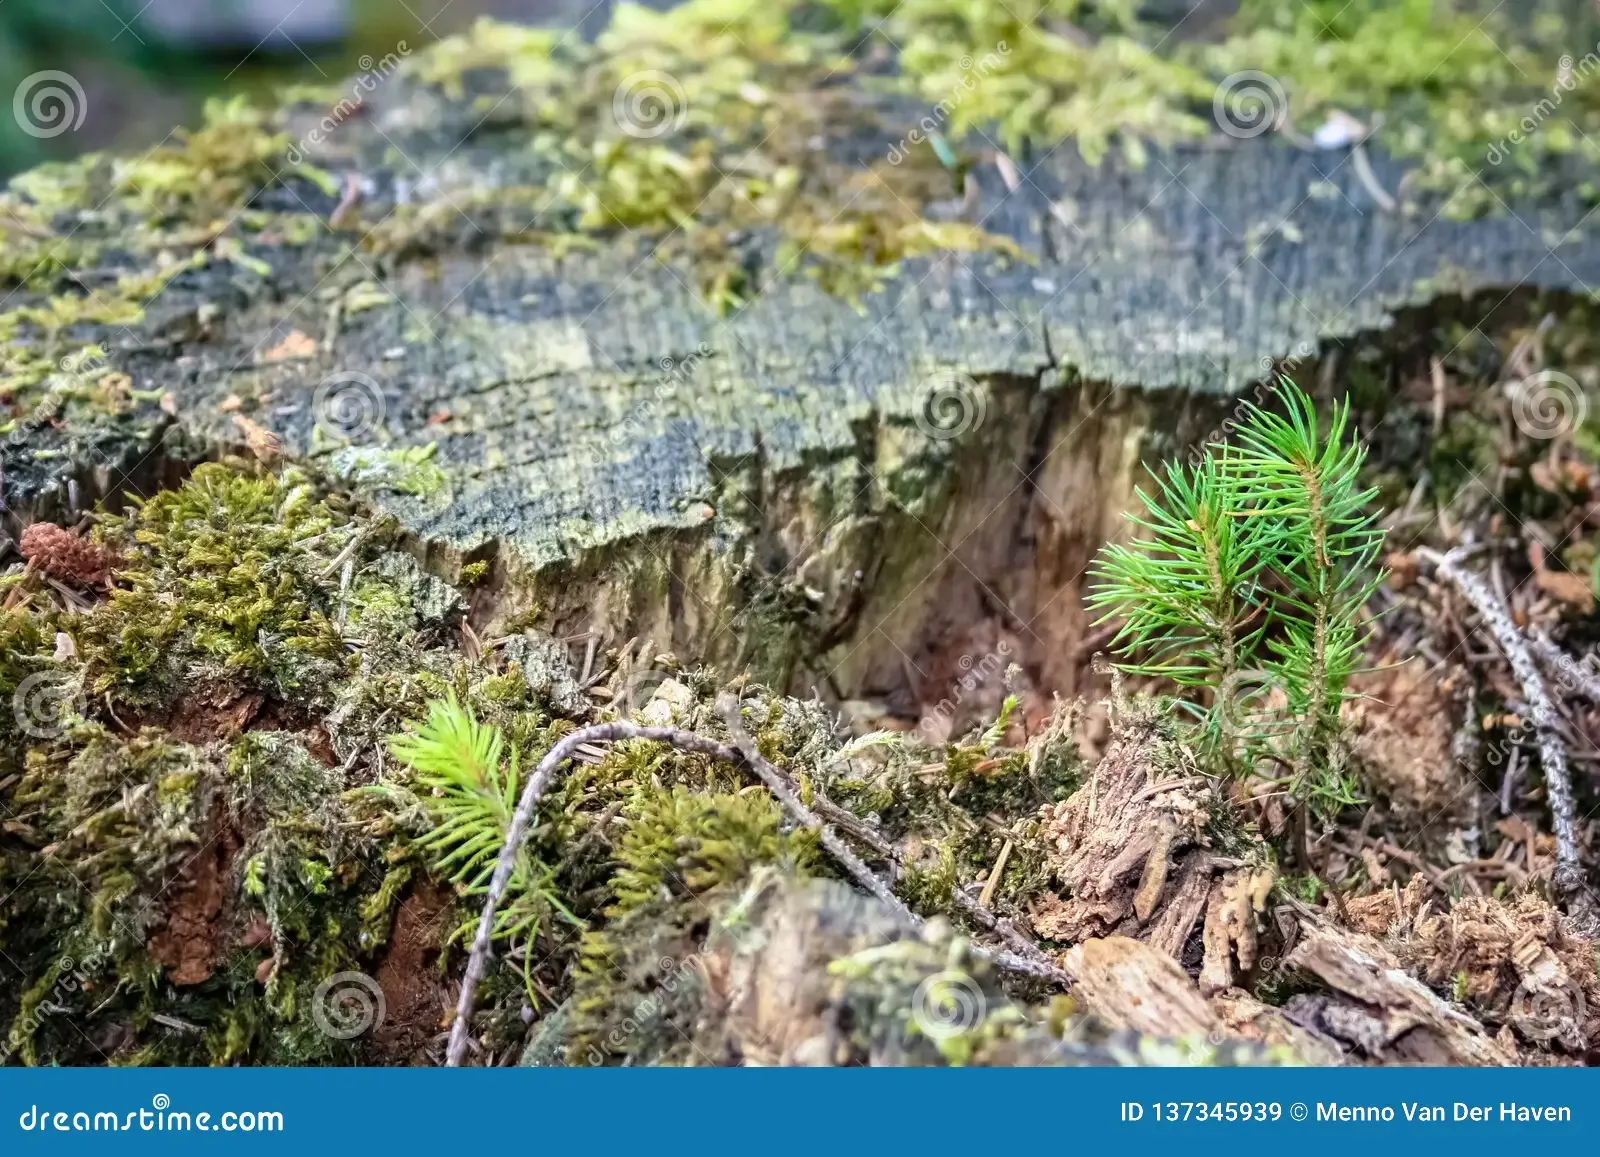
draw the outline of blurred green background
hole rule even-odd
[[[25,131],[17,116],[0,113],[0,177],[41,162],[99,148],[135,149],[160,143],[175,126],[197,124],[201,104],[209,96],[268,93],[280,84],[335,81],[362,71],[358,61],[366,54],[380,60],[403,40],[411,50],[459,29],[485,14],[519,22],[577,26],[591,36],[607,20],[610,0],[404,0],[3,0],[0,4],[0,101],[42,101],[28,119],[35,132]],[[76,107],[67,115],[76,126],[62,124],[60,108],[51,110],[47,90],[66,94]],[[50,73],[65,73],[81,88],[82,121],[77,123],[77,95],[67,81]]]

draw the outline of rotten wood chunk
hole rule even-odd
[[[1325,994],[1300,994],[1290,999],[1285,1011],[1296,1023],[1342,1041],[1370,1061],[1475,1066],[1515,1064],[1516,1057],[1487,1033],[1479,1022],[1459,1011],[1402,968],[1391,952],[1369,936],[1308,921],[1302,927],[1302,938],[1284,962],[1314,976],[1332,990]]]
[[[1127,937],[1093,938],[1068,950],[1063,965],[1075,981],[1075,991],[1108,1025],[1148,1033],[1172,1035],[1222,1036],[1223,1022],[1176,961],[1147,945]]]
[[[1209,779],[1189,773],[1190,757],[1162,733],[1153,718],[1134,718],[1118,728],[1115,738],[1086,785],[1067,800],[1041,809],[1042,831],[1052,850],[1050,867],[1063,895],[1047,897],[1034,908],[1033,928],[1041,937],[1071,943],[1112,936],[1141,939],[1173,959],[1180,958],[1202,913],[1204,961],[1199,987],[1206,994],[1221,992],[1256,967],[1257,921],[1275,877],[1264,847],[1251,843],[1244,858],[1217,856],[1205,831],[1222,802]]]
[[[768,871],[724,892],[634,910],[585,949],[592,966],[580,972],[568,1021],[538,1033],[525,1063],[548,1063],[563,1052],[569,1064],[947,1065],[1222,1064],[1280,1063],[1293,1058],[1263,1034],[1229,1033],[1171,957],[1130,940],[1094,942],[1079,949],[1077,1000],[1036,1006],[1001,986],[999,972],[940,920],[914,931],[879,901],[837,881],[799,879]]]
[[[1324,1033],[1294,1022],[1280,1009],[1266,1005],[1236,988],[1207,998],[1173,958],[1149,944],[1125,937],[1087,940],[1066,952],[1063,963],[1074,981],[1074,994],[1108,1027],[1147,1034],[1203,1038],[1213,1044],[1224,1041],[1261,1047],[1263,1056],[1317,1065],[1344,1064],[1343,1048]]]

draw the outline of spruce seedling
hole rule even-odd
[[[1366,452],[1351,430],[1347,403],[1339,403],[1322,426],[1308,397],[1285,378],[1278,389],[1285,413],[1281,416],[1246,402],[1235,444],[1212,443],[1197,465],[1170,464],[1154,495],[1140,491],[1143,511],[1130,517],[1141,537],[1104,548],[1095,564],[1089,602],[1101,621],[1120,622],[1111,646],[1123,656],[1123,671],[1166,679],[1184,689],[1210,689],[1209,705],[1179,699],[1196,720],[1203,751],[1252,770],[1265,761],[1290,770],[1296,792],[1324,813],[1354,800],[1339,749],[1339,715],[1365,639],[1359,616],[1381,577],[1375,568],[1383,536],[1368,508],[1375,492],[1358,484]]]
[[[435,826],[417,840],[417,846],[429,855],[432,868],[449,879],[465,896],[484,896],[508,832],[521,785],[518,753],[513,746],[507,759],[505,740],[500,728],[482,723],[453,697],[430,702],[427,718],[416,731],[390,736],[390,752],[410,769]],[[575,925],[580,922],[559,902],[554,890],[553,869],[536,859],[523,847],[506,892],[509,899],[496,916],[496,939],[529,940],[538,935],[552,911]],[[471,921],[456,932],[459,937],[471,932]]]

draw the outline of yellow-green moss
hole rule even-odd
[[[173,683],[183,664],[196,661],[213,663],[218,677],[252,675],[267,679],[276,689],[287,692],[319,674],[324,680],[341,653],[326,571],[350,535],[349,520],[319,501],[309,477],[293,469],[282,474],[254,473],[220,464],[204,464],[177,490],[160,492],[129,515],[106,519],[102,535],[123,557],[109,602],[90,614],[82,635],[92,663],[94,692],[145,699]]]
[[[808,832],[784,832],[784,815],[764,787],[733,795],[693,793],[680,786],[669,789],[643,787],[625,811],[627,830],[617,855],[621,865],[611,881],[616,903],[611,913],[619,916],[651,900],[699,894],[744,879],[757,865],[778,864],[804,872],[815,857],[815,838]]]

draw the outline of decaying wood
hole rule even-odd
[[[1236,988],[1207,997],[1172,957],[1147,943],[1124,937],[1087,940],[1066,952],[1063,962],[1075,981],[1074,993],[1107,1025],[1137,1032],[1201,1037],[1213,1043],[1222,1040],[1246,1041],[1281,1051],[1307,1064],[1338,1065],[1345,1062],[1340,1044],[1313,1028],[1293,1022],[1282,1010],[1266,1005]]]
[[[1363,934],[1335,928],[1309,921],[1285,962],[1316,977],[1331,991],[1293,996],[1284,1010],[1295,1022],[1339,1040],[1369,1060],[1449,1065],[1510,1065],[1516,1057],[1488,1035],[1479,1022],[1454,1008],[1408,972],[1383,945]]]
[[[1166,954],[1127,936],[1088,939],[1065,952],[1064,963],[1084,1001],[1111,1025],[1140,1032],[1179,1036],[1221,1037],[1224,1024],[1178,963]]]
[[[1123,936],[1145,941],[1172,958],[1178,957],[1203,914],[1205,958],[1200,984],[1207,993],[1230,988],[1236,974],[1253,970],[1256,953],[1255,919],[1275,878],[1272,870],[1214,854],[1203,831],[1218,801],[1215,788],[1206,778],[1174,770],[1163,774],[1156,769],[1180,756],[1152,720],[1133,719],[1122,726],[1085,785],[1068,800],[1042,809],[1043,835],[1053,848],[1052,869],[1061,894],[1041,905],[1032,916],[1035,932],[1050,939],[1074,943],[1097,937]]]
[[[571,1019],[555,1018],[555,1032],[575,1034],[579,1062],[590,1064],[926,1065],[959,1062],[978,1065],[1127,1065],[1190,1062],[1265,1063],[1290,1059],[1258,1035],[1225,1032],[1172,960],[1135,942],[1129,967],[1084,967],[1083,974],[1097,992],[1081,991],[1068,1021],[1006,995],[991,959],[978,955],[942,920],[911,930],[876,899],[837,881],[797,878],[769,871],[726,893],[696,898],[682,921],[670,909],[642,909],[608,930],[612,970],[580,977]],[[1166,985],[1188,987],[1187,1021],[1172,1024],[1125,1014],[1130,992],[1149,964],[1146,953]],[[558,1050],[542,1033],[536,1053],[525,1063],[548,1063]],[[672,929],[687,925],[706,930],[698,941]]]
[[[1239,989],[1232,989],[1211,996],[1211,1006],[1221,1020],[1227,1032],[1241,1039],[1258,1042],[1266,1046],[1286,1049],[1306,1065],[1337,1066],[1347,1063],[1346,1051],[1329,1036],[1293,1021],[1282,1008],[1266,1004]]]

